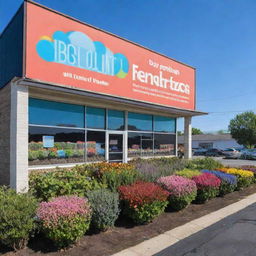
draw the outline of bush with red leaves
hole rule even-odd
[[[196,202],[200,203],[204,203],[208,200],[215,197],[219,194],[219,189],[221,182],[221,181],[219,178],[212,174],[208,173],[202,173],[202,174],[198,176],[195,176],[191,179],[196,183],[197,187],[197,193]]]
[[[168,199],[169,193],[156,184],[148,182],[141,182],[126,186],[119,186],[120,199],[124,201],[124,214],[131,218],[135,223],[141,224],[151,222],[152,220],[163,212],[168,203]]]

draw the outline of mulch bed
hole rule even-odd
[[[30,241],[28,248],[17,252],[10,251],[6,248],[0,247],[0,255],[11,256],[43,255],[60,256],[109,256],[117,252],[151,238],[183,224],[224,207],[238,201],[251,194],[256,193],[256,184],[254,184],[249,187],[241,191],[236,191],[221,198],[215,198],[202,205],[196,204],[192,204],[185,209],[179,212],[175,212],[169,209],[163,214],[151,223],[147,225],[136,226],[131,223],[133,222],[125,221],[121,218],[116,222],[116,227],[106,232],[97,234],[93,233],[90,233],[83,237],[77,245],[72,248],[62,251],[58,251],[53,247],[52,243],[39,235]]]

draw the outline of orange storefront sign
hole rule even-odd
[[[27,2],[26,21],[26,57],[25,76],[32,79],[87,91],[129,99],[172,107],[191,110],[195,109],[195,69],[120,38],[87,25],[75,20],[42,7],[33,3]]]

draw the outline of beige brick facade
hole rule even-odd
[[[20,192],[27,191],[28,187],[28,87],[18,85],[14,82],[12,82],[0,90],[0,185],[9,185],[17,191]]]

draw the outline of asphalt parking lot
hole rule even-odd
[[[256,204],[253,204],[242,210],[228,217],[227,217],[213,225],[195,234],[188,237],[156,254],[155,256],[227,256],[256,256],[256,219],[255,215],[256,209]]]
[[[255,165],[256,167],[256,160],[251,160],[235,159],[225,159],[221,157],[212,157],[216,160],[217,160],[223,164],[223,165],[228,166],[235,167],[239,167],[243,165]],[[193,156],[193,159],[202,158],[204,157],[201,156]]]

